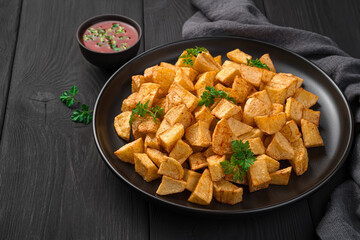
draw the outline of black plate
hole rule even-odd
[[[237,214],[263,211],[284,205],[303,198],[324,184],[339,168],[345,160],[351,146],[353,131],[353,122],[350,109],[342,93],[332,80],[319,68],[301,56],[287,50],[264,42],[235,37],[212,37],[186,40],[172,43],[152,49],[138,56],[127,63],[115,73],[106,83],[100,93],[95,105],[93,127],[95,141],[100,152],[107,165],[120,177],[131,186],[151,198],[167,204],[187,210],[207,213],[224,214]],[[291,73],[304,79],[304,88],[319,96],[319,100],[314,109],[321,111],[320,132],[326,147],[308,149],[309,157],[309,170],[303,175],[298,177],[293,173],[288,186],[278,186],[272,185],[267,189],[251,193],[245,188],[243,202],[232,206],[219,203],[213,199],[210,205],[204,206],[193,204],[187,201],[189,195],[187,191],[179,194],[164,196],[160,196],[155,193],[160,180],[147,183],[134,171],[134,167],[117,159],[113,152],[126,143],[116,135],[113,125],[113,118],[121,112],[121,102],[131,94],[131,75],[143,74],[144,69],[164,61],[174,63],[183,50],[195,46],[205,46],[214,56],[221,54],[225,61],[226,53],[236,48],[240,49],[256,58],[265,53],[269,53],[278,72]]]

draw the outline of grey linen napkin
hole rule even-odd
[[[343,92],[348,100],[351,103],[357,129],[360,122],[360,108],[359,104],[360,86],[360,60],[353,58],[338,48],[336,44],[329,38],[315,33],[288,27],[277,26],[270,23],[266,18],[255,6],[251,0],[229,0],[225,1],[213,0],[192,0],[192,4],[200,10],[184,23],[182,34],[184,38],[188,38],[221,35],[230,35],[239,36],[262,40],[273,44],[287,48],[299,54],[313,62],[326,72],[337,84]],[[353,151],[350,156],[351,166],[351,175],[352,179],[341,184],[333,193],[325,215],[319,224],[316,230],[320,238],[325,239],[360,239],[360,134],[357,132],[354,139],[354,144]]]

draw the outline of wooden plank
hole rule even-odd
[[[97,151],[92,135],[92,127],[74,123],[69,119],[73,110],[67,108],[59,99],[60,93],[76,84],[79,89],[79,99],[92,108],[99,91],[109,74],[91,65],[82,57],[75,38],[78,25],[87,18],[104,13],[113,12],[130,16],[142,24],[142,0],[126,0],[120,2],[115,0],[97,1],[78,0],[74,1],[34,0],[24,2],[22,11],[18,44],[16,53],[2,140],[0,146],[0,231],[1,239],[148,239],[148,203],[114,175],[104,163]]]
[[[19,23],[20,15],[21,11],[22,1],[20,0],[16,0],[12,1],[0,1],[0,21],[1,25],[0,32],[0,43],[1,41],[0,54],[1,58],[0,59],[0,140],[1,138],[4,118],[11,76],[17,40]]]
[[[329,37],[333,39],[339,46],[342,49],[352,56],[360,59],[360,46],[358,43],[358,39],[360,39],[360,31],[357,30],[360,28],[360,19],[359,21],[360,10],[359,1],[355,0],[349,0],[345,2],[336,0],[316,1],[301,0],[295,1],[269,0],[264,1],[265,10],[268,18],[272,23],[284,26],[288,26],[311,31],[316,32]]]

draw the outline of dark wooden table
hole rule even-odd
[[[80,90],[80,98],[92,107],[101,88],[111,73],[92,66],[81,56],[75,37],[76,28],[84,20],[95,15],[106,13],[124,14],[138,21],[144,30],[141,52],[165,43],[180,40],[182,25],[196,10],[188,0],[108,0],[100,1],[78,0],[0,0],[0,163],[0,239],[226,239],[310,239],[316,237],[315,228],[325,212],[332,190],[347,177],[346,164],[332,180],[309,198],[276,210],[265,213],[228,219],[202,216],[189,216],[149,202],[114,175],[104,163],[97,151],[93,138],[91,126],[70,122],[71,111],[59,101],[60,93],[76,84]],[[334,39],[340,47],[354,57],[360,57],[360,20],[360,2],[356,0],[346,1],[331,0],[321,1],[307,1],[257,0],[256,4],[272,23],[318,32]]]

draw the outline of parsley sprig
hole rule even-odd
[[[66,91],[60,96],[60,100],[65,103],[67,107],[71,107],[75,102],[79,102],[80,101],[75,98],[76,93],[78,93],[78,90],[76,86],[73,86],[70,91]]]
[[[268,66],[264,63],[262,63],[257,57],[255,60],[251,59],[246,59],[247,61],[247,65],[253,67],[263,68],[269,70],[270,70]]]
[[[196,46],[195,48],[189,48],[185,50],[187,52],[183,54],[178,58],[183,58],[183,62],[185,65],[189,65],[193,66],[193,62],[192,58],[195,57],[197,57],[199,53],[204,52],[208,52],[207,48],[201,47]]]
[[[148,114],[153,117],[155,124],[157,124],[157,120],[156,119],[157,117],[161,117],[164,113],[164,108],[160,108],[157,104],[156,106],[151,108],[151,110],[148,110],[148,106],[149,100],[144,104],[140,102],[138,102],[136,106],[132,111],[129,122],[130,126],[132,124],[133,118],[136,114],[137,115],[141,117],[145,117],[146,114]]]
[[[224,169],[224,173],[227,174],[233,174],[233,179],[236,183],[238,180],[243,181],[246,176],[247,176],[247,172],[256,159],[253,152],[251,151],[250,146],[248,141],[247,140],[244,144],[241,139],[239,140],[232,141],[232,147],[234,151],[234,153],[231,157],[230,161],[224,161],[220,163],[222,168]]]
[[[201,96],[201,100],[199,101],[198,106],[200,106],[204,105],[207,107],[211,104],[213,104],[215,98],[223,98],[234,103],[235,104],[237,104],[236,100],[232,97],[229,96],[229,94],[221,90],[215,90],[215,88],[214,87],[206,86],[204,91]]]

